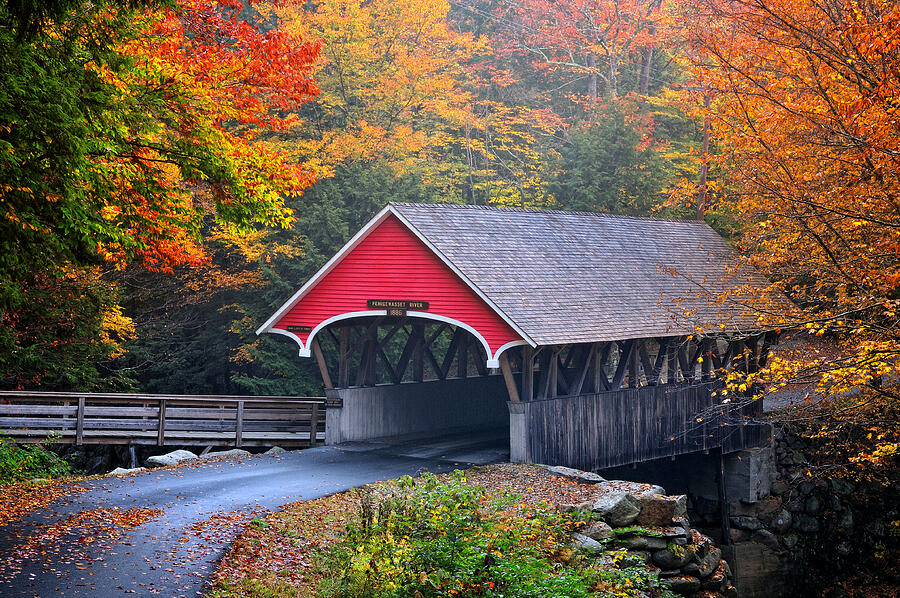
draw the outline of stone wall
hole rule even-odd
[[[709,537],[693,529],[686,513],[687,497],[683,495],[668,495],[661,486],[614,480],[606,480],[596,475],[564,467],[549,467],[550,472],[595,485],[594,497],[583,503],[559,506],[564,509],[588,514],[584,529],[573,536],[573,545],[610,568],[635,563],[658,576],[665,587],[678,594],[690,598],[737,598],[729,565],[722,557],[722,552]]]
[[[808,442],[783,426],[776,434],[773,447],[763,468],[769,472],[769,495],[746,501],[737,492],[729,496],[730,545],[725,552],[735,565],[737,586],[741,598],[797,598],[828,596],[836,598],[851,595],[862,583],[871,585],[859,594],[863,596],[898,596],[900,585],[896,560],[900,552],[900,480],[891,483],[850,481],[826,469],[811,467]],[[717,502],[706,496],[694,496],[688,509],[698,527],[717,527],[720,518]]]

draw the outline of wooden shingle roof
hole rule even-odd
[[[756,317],[736,301],[721,301],[719,293],[747,285],[762,288],[768,284],[757,272],[734,272],[735,254],[728,244],[706,223],[573,212],[527,210],[448,204],[394,204],[388,208],[457,270],[538,346],[690,334],[699,331],[751,331],[757,329]]]

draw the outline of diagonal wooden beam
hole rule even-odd
[[[617,343],[619,348],[619,359],[616,370],[610,385],[610,390],[617,390],[620,388],[631,359],[634,346],[634,340],[618,341]]]
[[[466,333],[463,329],[457,328],[454,333],[443,359],[441,366],[442,379],[446,379],[448,377],[453,360],[455,357],[459,347],[461,335]]]

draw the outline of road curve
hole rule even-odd
[[[334,447],[320,447],[274,455],[262,455],[240,460],[210,462],[119,477],[100,478],[79,483],[86,491],[69,494],[45,510],[0,529],[0,597],[22,597],[89,596],[97,598],[135,596],[195,597],[204,594],[213,571],[241,527],[256,512],[275,509],[287,503],[313,499],[369,483],[426,470],[437,473],[458,468],[462,464],[439,456],[405,456],[382,451],[345,450]],[[137,508],[161,510],[160,514],[117,537],[85,536],[84,527],[67,528],[82,513],[89,524],[90,511],[109,509],[124,513]]]

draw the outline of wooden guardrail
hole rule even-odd
[[[296,447],[313,445],[325,437],[325,399],[282,396],[252,397],[248,396],[177,395],[117,393],[79,393],[23,391],[0,391],[0,432],[19,442],[46,442],[49,435],[54,442],[80,444],[217,445],[250,446],[275,445]]]

